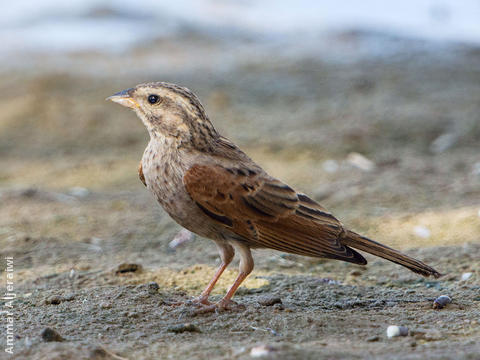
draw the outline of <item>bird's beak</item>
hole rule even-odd
[[[134,88],[130,88],[117,93],[107,98],[106,99],[106,100],[110,100],[119,104],[126,107],[134,109],[135,109],[141,106],[130,96],[133,89]]]

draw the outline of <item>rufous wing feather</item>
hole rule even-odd
[[[269,176],[261,168],[233,167],[226,167],[219,165],[194,165],[186,173],[183,179],[186,190],[202,211],[213,220],[232,231],[241,238],[245,239],[253,247],[264,247],[302,255],[337,259],[365,265],[366,261],[360,254],[341,243],[338,238],[344,231],[340,222],[324,208],[303,194],[299,194],[286,184]]]

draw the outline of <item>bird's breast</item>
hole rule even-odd
[[[188,194],[183,183],[183,176],[189,167],[188,160],[184,158],[178,149],[172,149],[157,143],[151,141],[145,150],[142,160],[142,167],[147,187],[151,192],[163,208],[177,223],[191,231],[205,237],[216,238],[219,230],[210,228],[208,219],[205,219],[205,214],[201,211]]]
[[[159,202],[165,209],[168,213],[170,208],[175,206],[175,199],[183,198],[185,191],[182,178],[185,170],[181,160],[177,154],[175,149],[167,147],[163,144],[151,141],[145,150],[142,160],[142,167],[147,187],[155,196]]]

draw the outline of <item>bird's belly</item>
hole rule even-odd
[[[224,229],[219,225],[212,223],[210,219],[205,215],[189,196],[185,189],[181,178],[171,178],[157,171],[153,174],[149,171],[144,171],[145,178],[147,186],[164,210],[180,225],[192,232],[204,237],[215,239],[219,239],[223,238],[222,234]]]
[[[156,198],[163,208],[170,216],[174,220],[180,225],[192,232],[204,237],[215,239],[220,238],[221,230],[219,226],[211,223],[210,219],[206,218],[206,216],[190,198],[187,193],[181,194],[177,193],[173,199],[169,196],[164,197],[165,193],[156,191],[152,191]]]

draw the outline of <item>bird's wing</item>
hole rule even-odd
[[[269,176],[257,166],[247,166],[238,162],[236,166],[208,165],[194,165],[185,174],[183,180],[186,190],[201,210],[213,220],[245,239],[254,247],[265,247],[302,255],[339,259],[356,263],[366,263],[365,259],[358,253],[340,243],[339,238],[344,232],[342,224],[324,208],[305,195],[298,193],[282,182]]]

